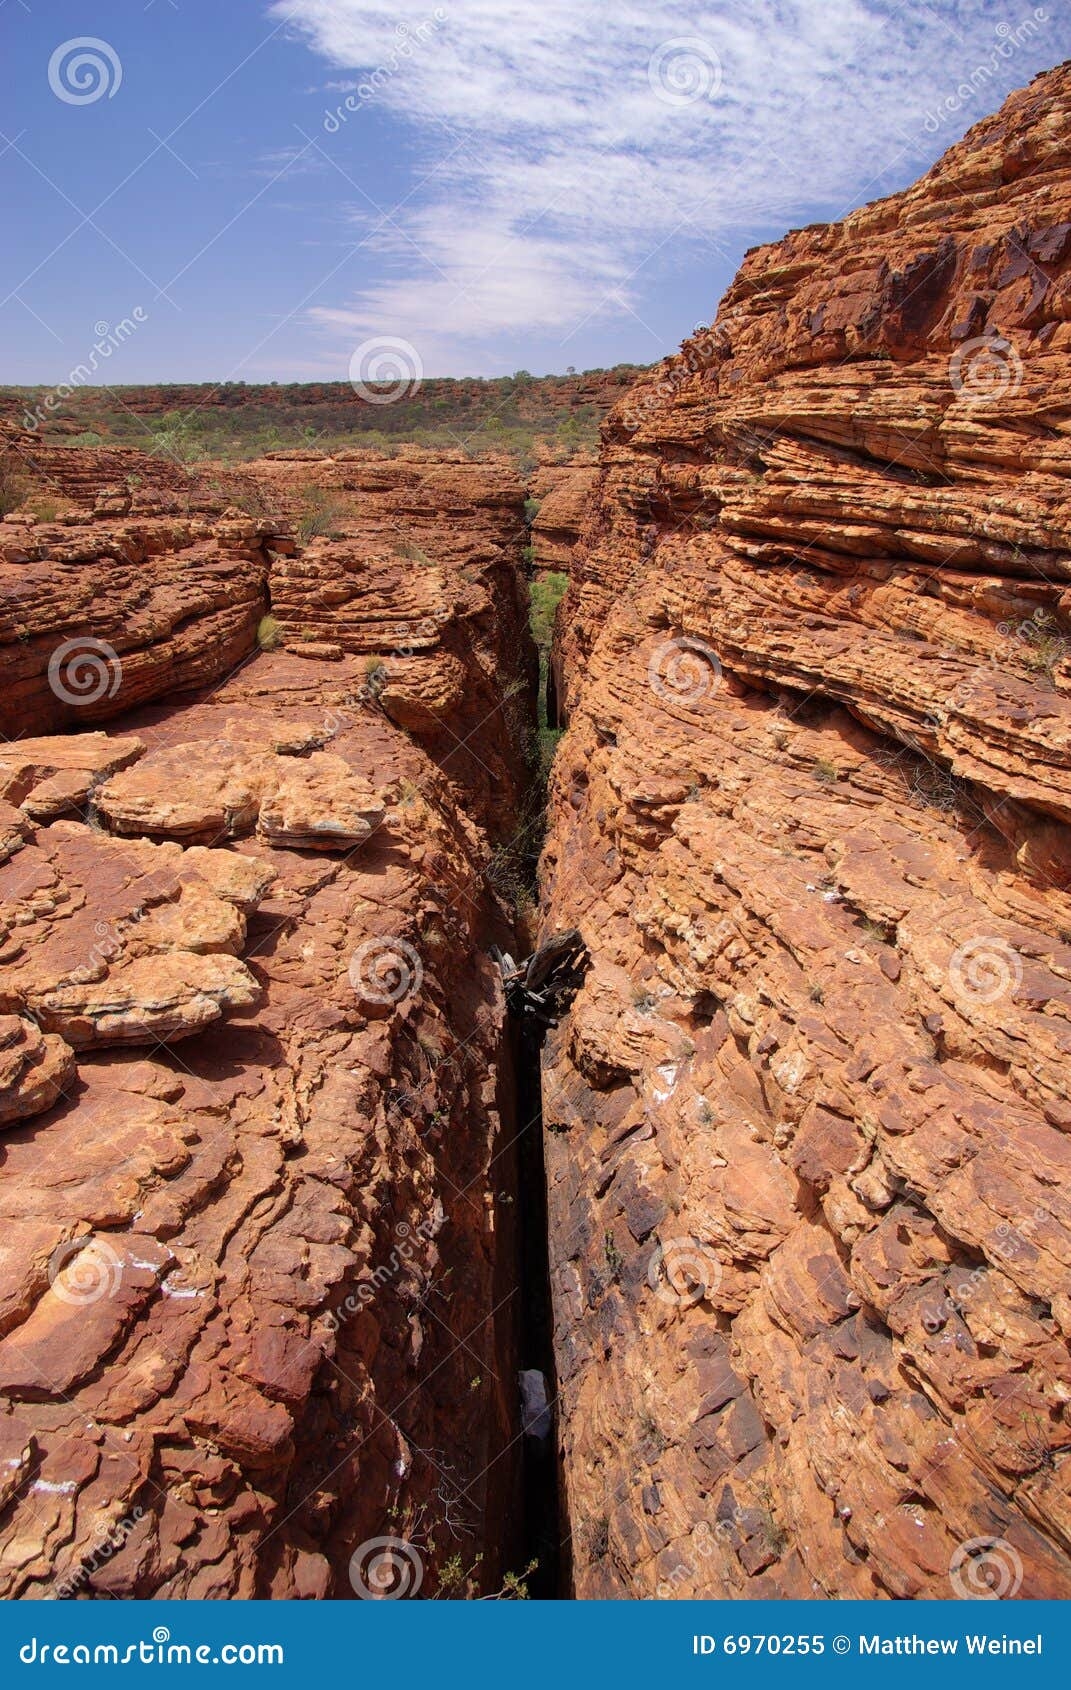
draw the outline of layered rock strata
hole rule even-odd
[[[712,327],[639,384],[607,421],[598,489],[560,617],[555,669],[569,724],[555,767],[544,875],[545,931],[578,927],[593,963],[568,1019],[548,1036],[544,1077],[556,1347],[575,1586],[578,1596],[926,1597],[1071,1595],[1071,1302],[1071,844],[1071,545],[1066,375],[1071,346],[1071,73],[1064,66],[1015,96],[908,192],[751,253]]]
[[[0,759],[0,1195],[1,1591],[5,1596],[350,1597],[391,1590],[454,1594],[492,1589],[517,1546],[515,1129],[503,990],[489,947],[513,941],[494,884],[493,832],[524,790],[527,748],[511,710],[530,711],[531,652],[518,617],[520,536],[461,559],[455,522],[449,560],[420,573],[421,603],[437,630],[421,661],[426,696],[485,701],[448,745],[449,716],[432,729],[433,756],[341,624],[333,651],[248,650],[229,675],[218,646],[264,611],[270,565],[262,519],[217,515],[26,526],[11,557],[29,631],[16,708],[25,733]],[[35,658],[58,636],[56,605],[85,620],[122,652],[123,678],[107,732],[95,707],[70,706],[82,731],[55,737]],[[381,581],[364,632],[392,684],[396,627],[409,616],[412,587],[399,569]],[[215,683],[153,705],[178,674]],[[138,687],[139,652],[163,661],[158,686]],[[187,670],[166,649],[183,638],[194,642]],[[505,611],[492,605],[491,589],[508,575]]]
[[[269,544],[286,544],[274,523],[233,510],[195,517],[156,514],[118,518],[108,502],[92,514],[76,510],[62,522],[13,514],[0,523],[0,649],[6,682],[0,709],[0,730],[7,739],[108,720],[146,701],[210,684],[228,674],[255,649],[257,628],[268,607]]]
[[[551,573],[568,573],[574,546],[577,542],[598,477],[597,461],[579,457],[567,465],[543,465],[533,477],[531,485],[532,494],[538,505],[531,522],[533,570],[537,577]]]

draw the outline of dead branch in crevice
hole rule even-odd
[[[493,948],[491,953],[500,970],[505,987],[507,1006],[512,1016],[542,1031],[557,1024],[582,984],[590,962],[589,952],[578,930],[572,929],[551,937],[520,965],[508,954]]]

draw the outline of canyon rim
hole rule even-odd
[[[1019,90],[907,190],[750,252],[713,321],[657,366],[561,378],[549,407],[572,422],[556,436],[531,377],[508,394],[539,439],[531,455],[346,438],[194,459],[109,440],[108,391],[1,396],[0,697],[0,1594],[9,1598],[1066,1598],[1071,1595],[1071,835],[1071,66]],[[381,407],[374,381],[364,393],[230,393],[235,420],[288,404]],[[126,391],[123,409],[148,419],[210,402],[164,389]]]

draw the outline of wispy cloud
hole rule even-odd
[[[735,252],[755,229],[788,226],[874,196],[890,172],[903,176],[920,167],[1039,66],[1057,61],[1068,47],[1069,23],[1001,0],[722,0],[718,3],[652,0],[445,0],[438,11],[431,0],[282,0],[271,11],[289,19],[335,72],[351,73],[357,89],[411,126],[421,145],[412,198],[378,230],[379,279],[354,298],[316,309],[314,320],[340,340],[380,333],[412,337],[432,363],[463,348],[476,357],[527,329],[568,337],[582,321],[632,311],[642,318],[645,300],[672,254],[707,243]],[[1028,19],[1033,23],[1013,52],[996,52],[993,76],[966,110],[935,137],[926,116],[979,64]],[[320,143],[345,165],[358,109]]]

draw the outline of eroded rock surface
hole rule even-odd
[[[579,927],[593,963],[569,1017],[547,1040],[544,1092],[561,1424],[578,1596],[943,1597],[981,1593],[1066,1598],[1071,1592],[1071,1302],[1071,846],[1071,625],[1066,374],[1071,353],[1071,74],[1065,66],[1016,96],[907,193],[750,254],[712,329],[642,381],[608,420],[599,487],[558,627],[557,678],[570,720],[554,772],[543,930]]]
[[[10,516],[0,523],[0,653],[6,682],[0,708],[0,731],[8,738],[101,722],[152,699],[209,684],[228,674],[255,649],[257,627],[267,609],[268,543],[279,538],[272,522],[235,511],[194,518],[155,514],[118,519],[108,508],[61,523]]]
[[[549,573],[568,573],[574,548],[587,515],[588,508],[598,477],[597,461],[579,457],[567,465],[542,465],[532,479],[532,494],[539,503],[532,520],[532,555],[533,569],[537,576]]]
[[[375,573],[359,535],[317,550],[291,517],[162,512],[167,500],[209,496],[161,490],[155,515],[2,526],[13,591],[28,628],[13,706],[26,733],[0,759],[0,1218],[0,1477],[0,1590],[5,1596],[352,1597],[377,1576],[375,1538],[406,1539],[395,1575],[432,1595],[456,1555],[464,1589],[493,1588],[516,1544],[515,1125],[502,983],[488,948],[509,939],[508,917],[493,891],[494,844],[523,799],[533,667],[517,574],[522,534],[512,512],[475,556],[480,510],[470,508],[468,543],[455,520],[434,565],[386,570],[359,640],[340,608],[331,651],[254,649],[277,547],[322,558],[294,596]],[[100,732],[101,709],[69,706],[80,732],[49,736],[58,717],[41,663],[58,638],[57,601],[121,651],[123,678]],[[392,634],[417,601],[434,624],[416,658]]]

